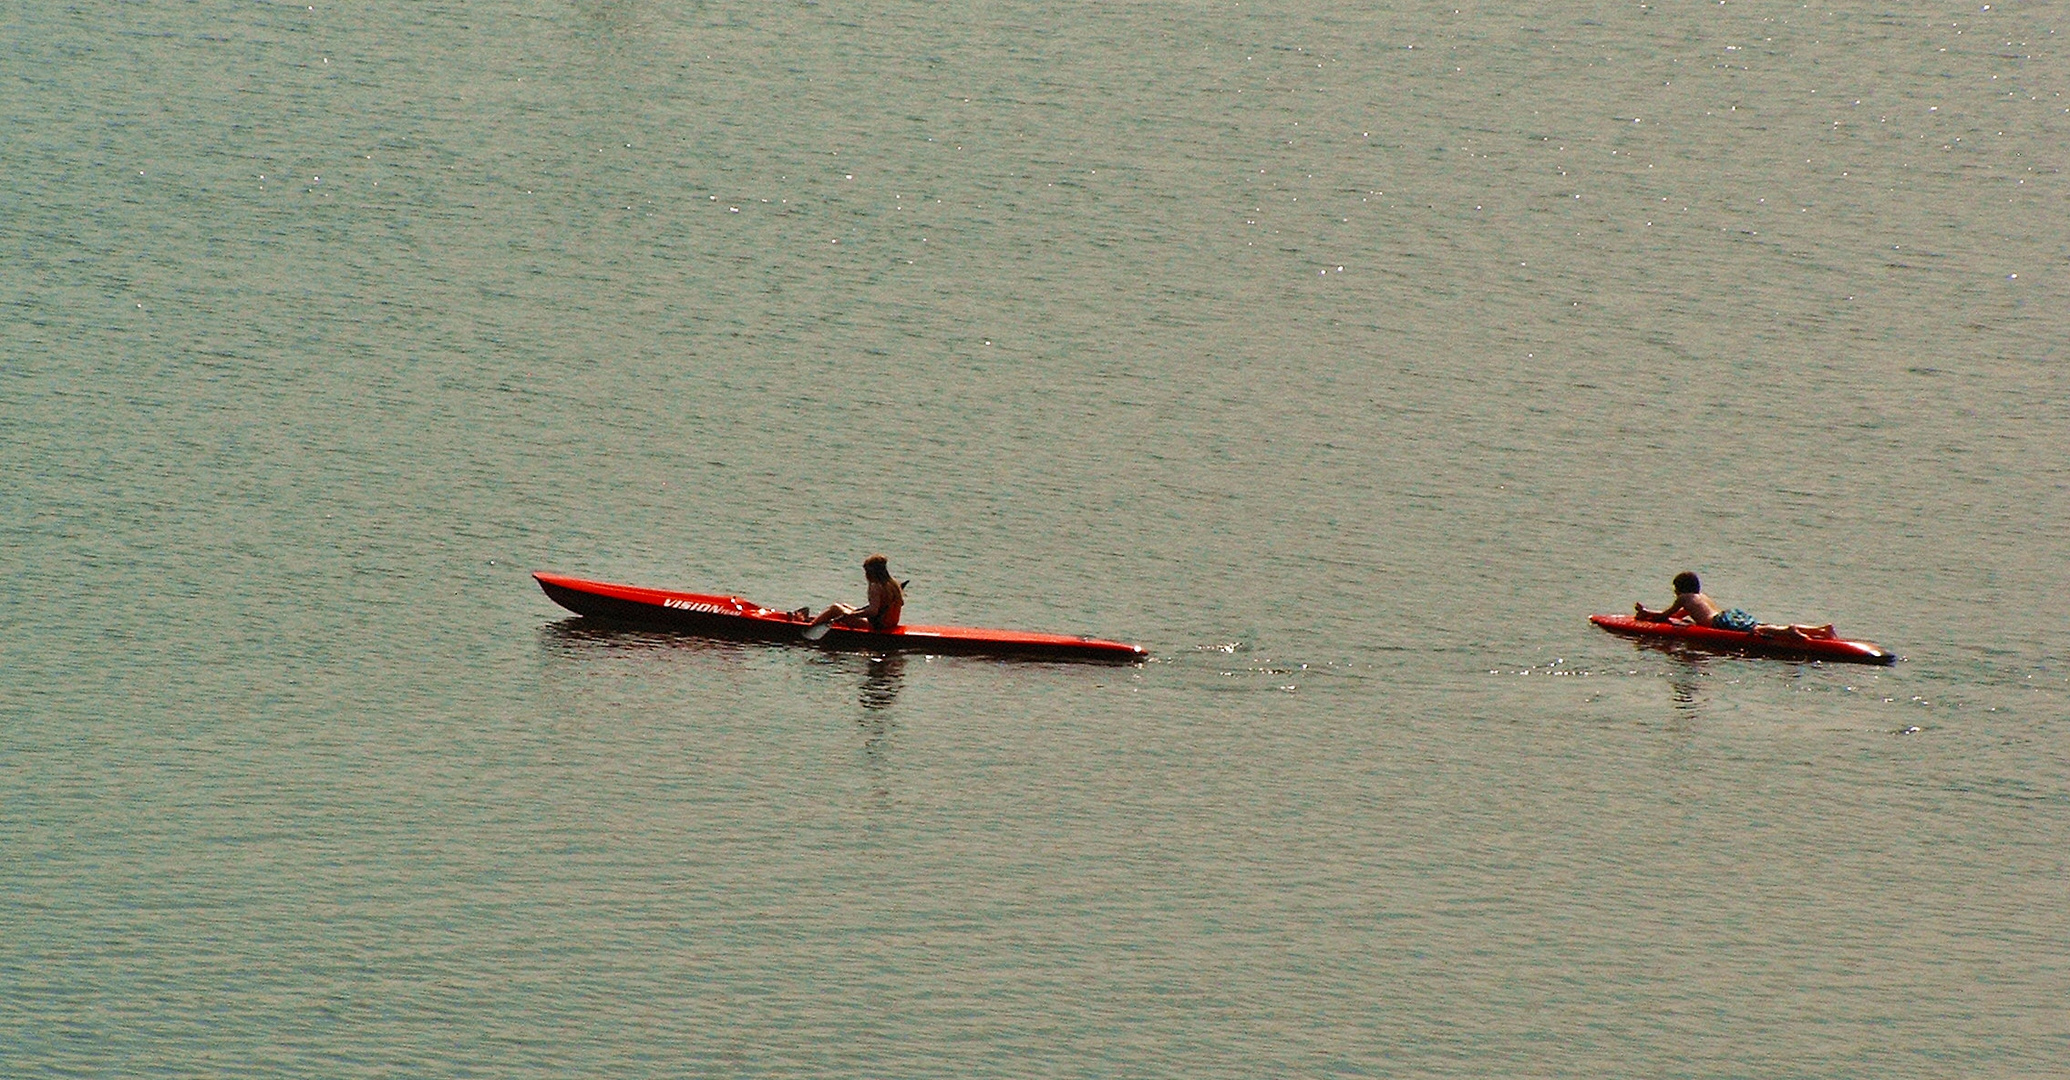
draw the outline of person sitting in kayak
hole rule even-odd
[[[873,554],[864,561],[863,567],[868,585],[866,606],[860,609],[837,603],[830,606],[808,624],[808,629],[830,623],[848,628],[887,631],[897,628],[903,605],[902,585],[889,574],[887,557],[881,554]]]
[[[1649,610],[1641,602],[1634,605],[1635,618],[1647,622],[1668,622],[1680,617],[1697,624],[1717,629],[1775,637],[1790,637],[1802,640],[1834,638],[1835,634],[1831,624],[1820,626],[1762,624],[1741,608],[1722,609],[1702,591],[1700,580],[1695,573],[1684,571],[1671,581],[1676,594],[1675,603],[1660,611]]]

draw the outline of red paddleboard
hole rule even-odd
[[[1642,621],[1630,615],[1590,615],[1590,621],[1606,631],[1657,643],[1712,651],[1797,659],[1825,660],[1882,665],[1894,664],[1899,657],[1872,643],[1840,639],[1776,637],[1754,633],[1723,630],[1687,622],[1662,622]]]
[[[804,643],[802,635],[811,617],[773,609],[733,596],[687,593],[586,580],[547,572],[532,574],[547,596],[559,605],[588,618],[728,639]],[[1081,636],[966,627],[905,625],[886,631],[833,626],[813,645],[842,649],[1138,662],[1147,658],[1146,650],[1131,644]]]

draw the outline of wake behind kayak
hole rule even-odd
[[[546,595],[559,605],[582,616],[603,622],[667,630],[721,639],[796,643],[834,649],[980,655],[1022,658],[1139,662],[1147,658],[1146,650],[1130,644],[1082,636],[967,627],[906,625],[883,631],[833,625],[816,641],[806,642],[802,635],[810,619],[806,614],[769,608],[735,596],[690,593],[595,581],[542,571],[532,574]]]

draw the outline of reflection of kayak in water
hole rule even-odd
[[[1641,621],[1630,616],[1597,614],[1590,617],[1590,622],[1607,631],[1657,643],[1719,652],[1738,653],[1790,659],[1809,659],[1887,665],[1895,663],[1897,656],[1872,643],[1835,638],[1803,638],[1727,630],[1690,623]]]
[[[801,642],[810,614],[769,609],[738,597],[678,592],[586,580],[547,572],[533,574],[549,599],[587,618],[735,640]],[[1080,636],[965,627],[906,625],[884,631],[833,625],[814,644],[825,648],[1060,659],[1084,659],[1132,662],[1146,659],[1146,651],[1130,644]]]

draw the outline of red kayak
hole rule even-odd
[[[533,576],[552,601],[584,617],[736,640],[800,642],[811,616],[767,608],[738,597],[676,592],[589,580],[537,571]],[[884,631],[833,626],[813,645],[841,649],[1138,662],[1148,657],[1144,649],[1124,643],[1080,636],[965,627],[906,625]]]
[[[1642,621],[1630,615],[1590,615],[1590,621],[1604,630],[1657,643],[1710,651],[1756,655],[1790,659],[1824,660],[1881,665],[1894,664],[1899,657],[1871,643],[1841,639],[1775,637],[1748,632],[1724,630],[1687,622],[1662,622]]]

